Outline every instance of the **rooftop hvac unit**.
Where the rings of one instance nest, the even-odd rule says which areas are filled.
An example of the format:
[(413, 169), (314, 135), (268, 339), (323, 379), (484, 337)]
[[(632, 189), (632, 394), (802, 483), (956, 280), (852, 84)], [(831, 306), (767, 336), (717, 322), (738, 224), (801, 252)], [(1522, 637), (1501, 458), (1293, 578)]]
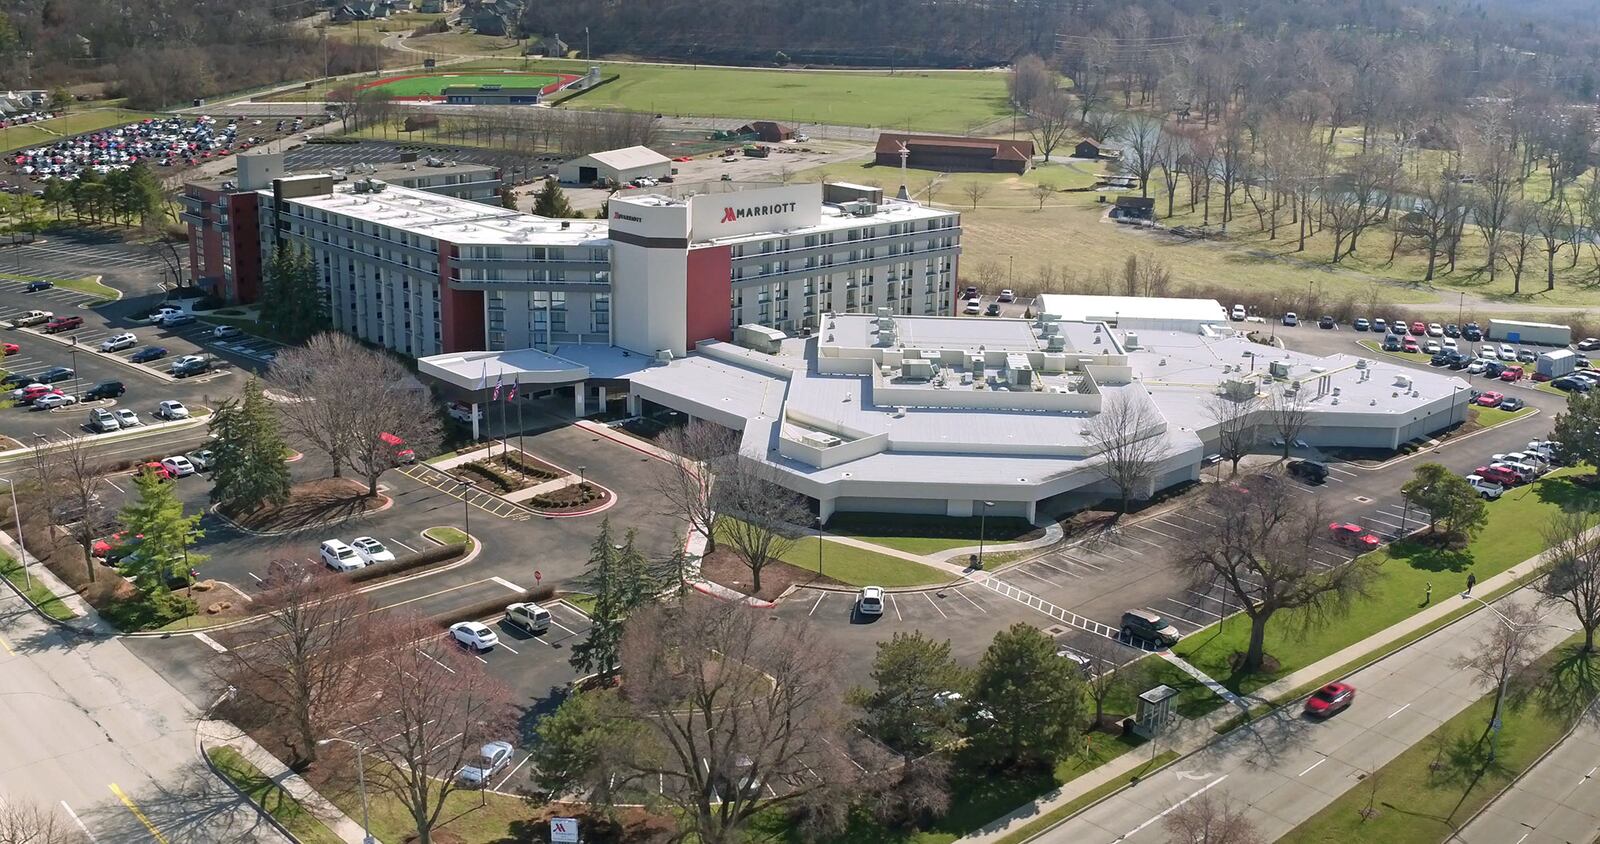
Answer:
[(1042, 329), (1042, 334), (1047, 337), (1051, 337), (1059, 335), (1061, 328), (1060, 322), (1051, 321), (1043, 324)]
[(827, 448), (839, 445), (843, 442), (840, 438), (833, 435), (821, 432), (813, 432), (809, 431), (802, 434), (800, 438), (801, 442), (807, 445), (818, 448)]
[(1055, 352), (1064, 351), (1065, 345), (1065, 338), (1060, 335), (1053, 335), (1048, 338), (1047, 343), (1047, 351)]
[(896, 335), (894, 327), (891, 325), (886, 327), (881, 328), (879, 332), (878, 339), (880, 345), (892, 345), (895, 343)]
[(657, 350), (653, 359), (658, 363), (665, 364), (670, 363), (673, 359), (673, 352), (669, 349)]
[(880, 320), (891, 317), (891, 310), (887, 307), (877, 307), (875, 311), (875, 315)]
[(894, 411), (893, 416), (895, 418), (905, 418), (908, 409), (904, 406), (897, 406)]
[(1336, 397), (1341, 394), (1341, 388), (1336, 386), (1332, 388), (1332, 395)]
[(1291, 364), (1287, 361), (1271, 361), (1269, 364), (1269, 372), (1272, 377), (1277, 378), (1285, 378), (1289, 376), (1291, 369)]
[(1368, 361), (1365, 359), (1358, 359), (1355, 365), (1357, 369), (1364, 370), (1368, 368)]
[(1402, 374), (1395, 377), (1395, 385), (1403, 391), (1409, 390), (1412, 385), (1412, 379), (1406, 375)]
[(1139, 339), (1137, 334), (1133, 332), (1126, 332), (1124, 335), (1124, 345), (1127, 350), (1135, 350), (1140, 348)]

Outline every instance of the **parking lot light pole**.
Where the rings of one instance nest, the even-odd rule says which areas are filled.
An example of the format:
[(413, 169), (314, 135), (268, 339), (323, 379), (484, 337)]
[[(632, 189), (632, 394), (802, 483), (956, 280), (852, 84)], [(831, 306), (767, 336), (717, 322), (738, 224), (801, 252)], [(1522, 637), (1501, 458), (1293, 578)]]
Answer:
[(69, 352), (71, 359), (74, 385), (73, 394), (75, 397), (80, 395), (80, 380), (76, 363), (76, 350), (78, 346), (78, 338), (75, 334), (72, 338), (72, 344)]
[(817, 541), (818, 545), (817, 552), (817, 559), (818, 565), (817, 569), (819, 577), (823, 575), (823, 541), (822, 534), (824, 523), (823, 518), (819, 515), (815, 520), (817, 531)]
[(474, 487), (473, 483), (469, 481), (457, 481), (461, 485), (457, 491), (461, 493), (463, 504), (463, 512), (464, 518), (463, 531), (471, 543), (470, 528), (470, 508), (469, 493)]
[(21, 558), (20, 562), (25, 576), (25, 588), (31, 591), (31, 575), (28, 568), (27, 554), (15, 489), (14, 481), (9, 478), (0, 478), (10, 489), (12, 508), (17, 530), (17, 539), (21, 553)]
[(979, 570), (983, 570), (983, 557), (986, 532), (986, 517), (989, 509), (995, 506), (993, 501), (984, 501), (982, 504), (983, 508), (980, 514), (980, 540), (978, 552), (977, 567)]
[(364, 765), (363, 746), (351, 740), (340, 738), (329, 738), (316, 741), (318, 747), (335, 742), (342, 742), (350, 745), (355, 748), (357, 754), (358, 782), (362, 805), (362, 824), (364, 832), (363, 844), (377, 844), (376, 840), (370, 830), (370, 824), (367, 795), (364, 782)]

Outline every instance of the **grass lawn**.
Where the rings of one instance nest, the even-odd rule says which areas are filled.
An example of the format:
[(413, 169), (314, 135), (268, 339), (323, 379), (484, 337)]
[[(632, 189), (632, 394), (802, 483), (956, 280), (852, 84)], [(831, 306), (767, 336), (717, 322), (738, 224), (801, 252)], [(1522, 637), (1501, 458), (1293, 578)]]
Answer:
[(1535, 409), (1530, 407), (1524, 407), (1515, 411), (1508, 411), (1497, 408), (1474, 406), (1470, 408), (1470, 416), (1479, 429), (1492, 427), (1523, 418), (1533, 413)]
[(0, 129), (0, 151), (8, 151), (21, 148), (53, 143), (68, 137), (109, 127), (121, 126), (147, 118), (162, 116), (152, 113), (116, 108), (96, 108), (71, 113), (62, 117)]
[[(99, 276), (86, 276), (81, 278), (61, 279), (51, 279), (54, 286), (108, 299), (117, 299), (121, 297), (120, 291), (102, 283)], [(21, 281), (33, 281), (38, 279), (28, 276), (5, 273), (0, 273), (0, 278)]]
[(59, 620), (69, 620), (77, 617), (75, 612), (50, 591), (36, 576), (31, 579), (31, 588), (20, 563), (8, 555), (0, 555), (0, 576), (4, 576), (18, 591), (22, 592), (44, 612), (52, 618)]
[(454, 55), (477, 55), (502, 56), (513, 59), (521, 55), (522, 45), (513, 39), (461, 31), (452, 31), (418, 36), (408, 36), (405, 40), (406, 45), (412, 48)]
[(562, 600), (579, 609), (586, 614), (592, 615), (596, 601), (595, 596), (587, 593), (571, 593), (560, 596)]
[(1565, 735), (1575, 716), (1597, 694), (1591, 679), (1600, 664), (1600, 656), (1579, 654), (1574, 646), (1582, 641), (1577, 636), (1535, 663), (1518, 683), (1523, 687), (1507, 695), (1498, 755), (1492, 762), (1487, 757), (1488, 737), (1484, 732), (1493, 712), (1494, 693), (1487, 694), (1379, 770), (1376, 783), (1375, 818), (1363, 818), (1361, 812), (1373, 798), (1373, 788), (1355, 786), (1279, 840), (1293, 844), (1333, 841), (1381, 841), (1387, 844), (1435, 844), (1450, 837), (1458, 825), (1472, 815)]
[[(875, 585), (887, 588), (942, 584), (953, 580), (954, 576), (941, 570), (900, 558), (834, 542), (828, 542), (822, 549), (822, 573), (835, 580), (855, 586)], [(818, 540), (813, 536), (805, 536), (780, 558), (792, 565), (812, 571), (818, 571)]]
[[(522, 840), (517, 831), (529, 828), (541, 814), (541, 808), (522, 798), (470, 789), (451, 792), (441, 816), (444, 820), (434, 831), (448, 830), (468, 844)], [(368, 794), (372, 835), (385, 844), (398, 844), (415, 834), (415, 824), (404, 804), (389, 793), (373, 792)], [(361, 800), (355, 788), (345, 790), (327, 789), (322, 793), (349, 816), (358, 820), (361, 816)]]
[(219, 771), (254, 802), (265, 810), (304, 844), (342, 844), (342, 839), (278, 785), (231, 747), (214, 747), (206, 751), (207, 756)]
[(1043, 535), (1043, 530), (1020, 518), (998, 517), (985, 519), (913, 515), (841, 513), (834, 516), (826, 528), (828, 532), (859, 539), (914, 554), (930, 554), (955, 548), (978, 544), (981, 530), (986, 544), (998, 544), (1036, 538)]
[(445, 87), (460, 85), (480, 86), (487, 85), (502, 85), (506, 87), (543, 87), (559, 81), (559, 77), (554, 74), (508, 72), (443, 74), (412, 76), (408, 74), (399, 74), (393, 81), (385, 82), (370, 87), (395, 97), (440, 96)]
[(446, 546), (456, 544), (469, 543), (469, 537), (462, 530), (452, 527), (433, 527), (423, 531), (423, 535), (429, 539)]
[(1572, 477), (1578, 470), (1563, 468), (1532, 484), (1511, 490), (1489, 505), (1489, 523), (1466, 548), (1458, 551), (1443, 551), (1405, 540), (1373, 552), (1382, 556), (1382, 569), (1368, 596), (1354, 601), (1348, 614), (1297, 633), (1301, 626), (1296, 611), (1280, 611), (1268, 625), (1266, 650), (1281, 663), (1276, 673), (1235, 677), (1228, 663), (1232, 654), (1244, 651), (1248, 641), (1249, 623), (1240, 615), (1226, 621), (1223, 628), (1214, 625), (1185, 638), (1174, 651), (1236, 692), (1246, 693), (1403, 620), (1422, 609), (1426, 583), (1433, 582), (1433, 601), (1455, 601), (1470, 609), (1454, 595), (1463, 588), (1469, 570), (1482, 581), (1544, 550), (1540, 528), (1556, 511), (1600, 505), (1600, 491), (1575, 483)]
[(996, 844), (1023, 844), (1052, 826), (1072, 816), (1104, 798), (1163, 768), (1180, 757), (1175, 751), (1164, 751), (1151, 760), (1135, 769), (1128, 775), (1111, 780), (1050, 811), (1000, 839)]

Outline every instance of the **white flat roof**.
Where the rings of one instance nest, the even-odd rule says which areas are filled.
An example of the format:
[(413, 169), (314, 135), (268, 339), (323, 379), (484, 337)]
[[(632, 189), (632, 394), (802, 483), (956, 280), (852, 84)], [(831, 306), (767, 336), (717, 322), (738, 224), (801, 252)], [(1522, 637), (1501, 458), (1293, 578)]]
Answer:
[[(743, 242), (758, 242), (776, 236), (788, 236), (846, 230), (885, 223), (919, 221), (958, 216), (958, 212), (929, 208), (913, 201), (905, 201), (886, 197), (878, 206), (876, 213), (869, 216), (859, 216), (846, 211), (838, 205), (823, 203), (821, 209), (821, 219), (816, 225), (799, 227), (776, 232), (760, 232), (694, 241), (701, 244), (731, 244)], [(953, 236), (959, 234), (959, 229), (951, 228), (950, 232)]]
[(380, 192), (356, 193), (354, 181), (335, 185), (333, 193), (291, 198), (289, 202), (409, 232), (424, 237), (463, 245), (596, 246), (608, 244), (609, 227), (604, 220), (559, 220), (541, 217), (470, 200), (390, 184)]
[(1220, 303), (1211, 299), (1156, 297), (1079, 295), (1075, 294), (1043, 294), (1038, 297), (1036, 310), (1070, 321), (1109, 321), (1119, 319), (1160, 320), (1190, 320), (1202, 322), (1228, 322), (1227, 313)]
[(583, 157), (618, 170), (626, 170), (638, 167), (671, 163), (669, 158), (644, 146), (633, 146), (624, 148), (593, 153)]

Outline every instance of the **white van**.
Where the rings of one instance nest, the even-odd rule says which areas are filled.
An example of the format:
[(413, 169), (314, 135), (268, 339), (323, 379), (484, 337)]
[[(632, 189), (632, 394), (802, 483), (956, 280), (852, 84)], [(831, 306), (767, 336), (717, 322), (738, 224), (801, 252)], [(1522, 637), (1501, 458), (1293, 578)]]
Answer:
[(531, 634), (539, 634), (548, 630), (551, 622), (551, 615), (549, 611), (532, 602), (511, 604), (506, 607), (505, 620), (509, 623), (521, 628)]
[(366, 564), (353, 547), (337, 539), (321, 542), (320, 554), (323, 561), (326, 566), (336, 572), (350, 572), (361, 568)]
[(1241, 304), (1237, 304), (1232, 307), (1231, 318), (1234, 321), (1244, 321), (1246, 317), (1246, 308)]

